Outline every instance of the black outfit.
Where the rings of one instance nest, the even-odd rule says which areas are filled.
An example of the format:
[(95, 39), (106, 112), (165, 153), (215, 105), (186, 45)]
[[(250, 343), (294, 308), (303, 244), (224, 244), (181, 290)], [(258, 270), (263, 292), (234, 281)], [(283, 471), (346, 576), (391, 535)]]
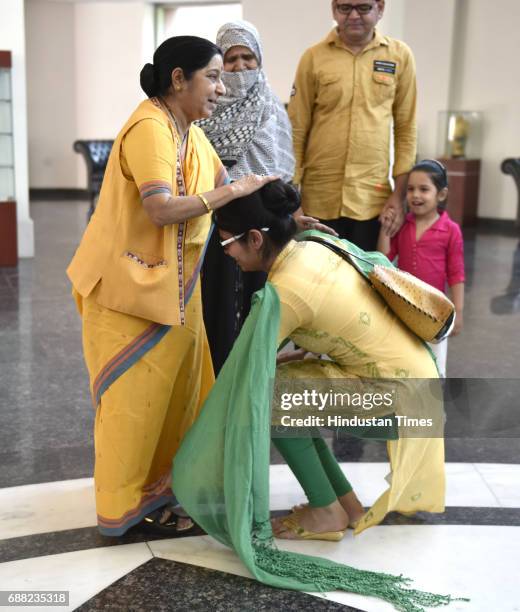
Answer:
[(268, 275), (263, 272), (249, 272), (243, 273), (233, 259), (225, 254), (220, 244), (220, 238), (216, 229), (212, 234), (205, 257), (202, 272), (202, 291), (203, 313), (215, 374), (217, 375), (228, 356), (234, 343), (240, 332), (243, 324), (249, 313), (253, 294), (264, 286)]
[(329, 226), (337, 232), (340, 238), (348, 240), (357, 246), (367, 251), (376, 251), (380, 228), (380, 224), (378, 217), (364, 221), (359, 221), (343, 217), (338, 219), (321, 220), (322, 223)]

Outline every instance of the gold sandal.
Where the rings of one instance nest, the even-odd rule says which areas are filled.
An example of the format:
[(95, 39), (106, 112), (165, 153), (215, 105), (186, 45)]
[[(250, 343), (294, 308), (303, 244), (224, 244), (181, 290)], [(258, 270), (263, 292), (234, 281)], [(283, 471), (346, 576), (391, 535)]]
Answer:
[(309, 540), (319, 540), (335, 542), (339, 542), (344, 536), (346, 532), (346, 528), (342, 530), (323, 532), (313, 532), (307, 530), (300, 525), (297, 515), (293, 513), (287, 517), (282, 521), (282, 525), (299, 537), (296, 539)]

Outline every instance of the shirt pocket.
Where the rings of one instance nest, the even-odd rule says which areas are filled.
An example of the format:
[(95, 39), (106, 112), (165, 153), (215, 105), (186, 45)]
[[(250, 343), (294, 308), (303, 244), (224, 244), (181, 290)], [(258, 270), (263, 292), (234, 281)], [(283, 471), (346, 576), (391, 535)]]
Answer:
[(372, 95), (375, 105), (381, 105), (388, 101), (393, 102), (395, 96), (396, 86), (396, 80), (394, 75), (378, 72), (373, 72), (372, 81)]
[(349, 96), (345, 89), (345, 84), (346, 85), (344, 76), (339, 73), (333, 73), (331, 74), (326, 74), (318, 75), (318, 82), (317, 105), (322, 108), (334, 108), (340, 103), (344, 104), (350, 102), (351, 95)]

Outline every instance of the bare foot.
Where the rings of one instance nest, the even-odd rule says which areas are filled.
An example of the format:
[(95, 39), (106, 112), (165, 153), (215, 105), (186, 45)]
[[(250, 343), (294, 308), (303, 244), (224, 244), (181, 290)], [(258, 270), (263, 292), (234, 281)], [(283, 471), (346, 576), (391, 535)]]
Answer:
[[(328, 506), (324, 507), (316, 508), (309, 506), (304, 507), (295, 513), (299, 524), (305, 530), (317, 533), (323, 533), (331, 531), (340, 531), (344, 530), (349, 522), (349, 517), (337, 500)], [(272, 520), (273, 531), (276, 537), (284, 539), (300, 539), (298, 534), (283, 524), (285, 516)]]
[(349, 525), (352, 526), (365, 514), (365, 510), (362, 505), (354, 491), (351, 491), (337, 499), (349, 517), (350, 521)]
[[(365, 510), (353, 490), (337, 499), (349, 517), (349, 527), (353, 527), (356, 522), (365, 514)], [(291, 511), (296, 513), (308, 507), (308, 503), (294, 505)]]

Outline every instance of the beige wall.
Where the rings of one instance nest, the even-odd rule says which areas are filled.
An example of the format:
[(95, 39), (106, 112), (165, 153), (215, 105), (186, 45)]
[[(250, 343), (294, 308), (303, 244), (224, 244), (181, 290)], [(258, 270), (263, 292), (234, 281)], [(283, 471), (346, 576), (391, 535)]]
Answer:
[(31, 188), (84, 188), (86, 184), (86, 169), (82, 158), (71, 149), (75, 139), (114, 138), (129, 114), (144, 97), (139, 85), (139, 71), (153, 52), (153, 8), (142, 2), (64, 2), (52, 0), (26, 0), (28, 75), (28, 94), (30, 181)]
[(148, 7), (144, 3), (126, 2), (102, 2), (100, 3), (79, 3), (75, 5), (75, 62), (77, 105), (77, 132), (79, 138), (114, 138), (137, 104), (145, 97), (139, 85), (139, 73), (145, 61), (145, 51), (143, 47), (144, 31)]
[(457, 109), (479, 110), (483, 112), (484, 120), (481, 189), (479, 217), (513, 218), (516, 213), (516, 192), (512, 178), (501, 173), (498, 166), (505, 157), (520, 157), (520, 81), (518, 77), (518, 60), (520, 56), (520, 42), (518, 31), (520, 20), (520, 3), (516, 0), (501, 0), (496, 5), (490, 5), (483, 0), (458, 0), (460, 30), (456, 39), (454, 62), (454, 76), (452, 90), (452, 106)]
[(77, 174), (76, 155), (72, 150), (72, 144), (76, 131), (76, 87), (74, 55), (75, 40), (74, 19), (74, 4), (31, 0), (26, 3), (26, 28), (28, 115), (29, 139), (29, 178), (31, 187), (46, 188), (62, 187), (73, 188), (77, 186)]
[(330, 30), (333, 24), (330, 0), (242, 0), (244, 19), (253, 22), (258, 29), (262, 38), (265, 58), (264, 65), (271, 85), (282, 101), (288, 102), (293, 80), (299, 59), (306, 48), (324, 38)]
[[(520, 4), (515, 0), (500, 0), (500, 11), (493, 11), (485, 0), (438, 0), (434, 3), (418, 2), (414, 0), (393, 0), (387, 5), (390, 11), (396, 1), (401, 9), (401, 20), (388, 20), (386, 32), (403, 39), (412, 47), (416, 58), (419, 91), (418, 124), (419, 131), (418, 152), (420, 157), (434, 157), (437, 153), (438, 112), (444, 110), (475, 110), (483, 112), (484, 122), (481, 185), (478, 213), (480, 217), (511, 219), (516, 218), (516, 191), (512, 178), (501, 174), (500, 165), (504, 157), (520, 157), (520, 82), (511, 76), (517, 73), (516, 60), (520, 52), (517, 29), (520, 18)], [(495, 38), (489, 43), (491, 33)]]
[[(84, 169), (77, 158), (75, 163), (81, 172), (71, 173), (74, 156), (70, 148), (76, 138), (113, 137), (141, 96), (137, 80), (139, 68), (151, 56), (153, 27), (150, 4), (138, 1), (57, 3), (50, 0), (26, 0), (31, 40), (28, 44), (28, 64), (34, 83), (28, 91), (31, 132), (31, 187), (50, 186), (52, 176), (53, 187), (84, 186)], [(413, 49), (417, 60), (419, 91), (419, 154), (424, 157), (436, 155), (438, 112), (446, 109), (483, 111), (485, 119), (482, 184), (479, 215), (510, 219), (516, 215), (516, 198), (512, 179), (500, 173), (499, 165), (504, 157), (520, 155), (520, 85), (515, 64), (519, 49), (517, 27), (520, 17), (520, 4), (515, 0), (500, 0), (501, 11), (490, 11), (488, 0), (436, 0), (433, 4), (411, 0), (389, 0), (380, 30), (407, 42)], [(264, 42), (266, 71), (273, 87), (282, 100), (287, 101), (298, 60), (305, 49), (325, 36), (332, 24), (330, 0), (243, 0), (244, 17), (257, 25)], [(63, 111), (63, 130), (60, 134), (41, 117), (54, 107)], [(63, 57), (59, 73), (47, 58), (54, 58), (68, 39), (71, 53)], [(44, 14), (45, 6), (60, 4), (63, 20), (57, 21)], [(60, 90), (75, 100), (75, 120), (72, 110), (63, 108)], [(66, 32), (59, 31), (70, 27), (70, 10), (74, 12), (73, 28)], [(48, 49), (35, 44), (32, 38), (46, 41)], [(491, 45), (487, 43), (490, 32), (499, 33)], [(38, 4), (42, 8), (37, 11), (30, 4)], [(73, 61), (74, 69), (67, 73)]]
[[(437, 153), (437, 119), (439, 110), (447, 110), (450, 105), (450, 95), (455, 17), (455, 0), (436, 0), (432, 3), (406, 1), (406, 9), (403, 14), (404, 19), (402, 37), (414, 52), (417, 68), (418, 92), (418, 156), (422, 158), (435, 157)], [(417, 27), (417, 23), (432, 24), (442, 24), (442, 27)]]

